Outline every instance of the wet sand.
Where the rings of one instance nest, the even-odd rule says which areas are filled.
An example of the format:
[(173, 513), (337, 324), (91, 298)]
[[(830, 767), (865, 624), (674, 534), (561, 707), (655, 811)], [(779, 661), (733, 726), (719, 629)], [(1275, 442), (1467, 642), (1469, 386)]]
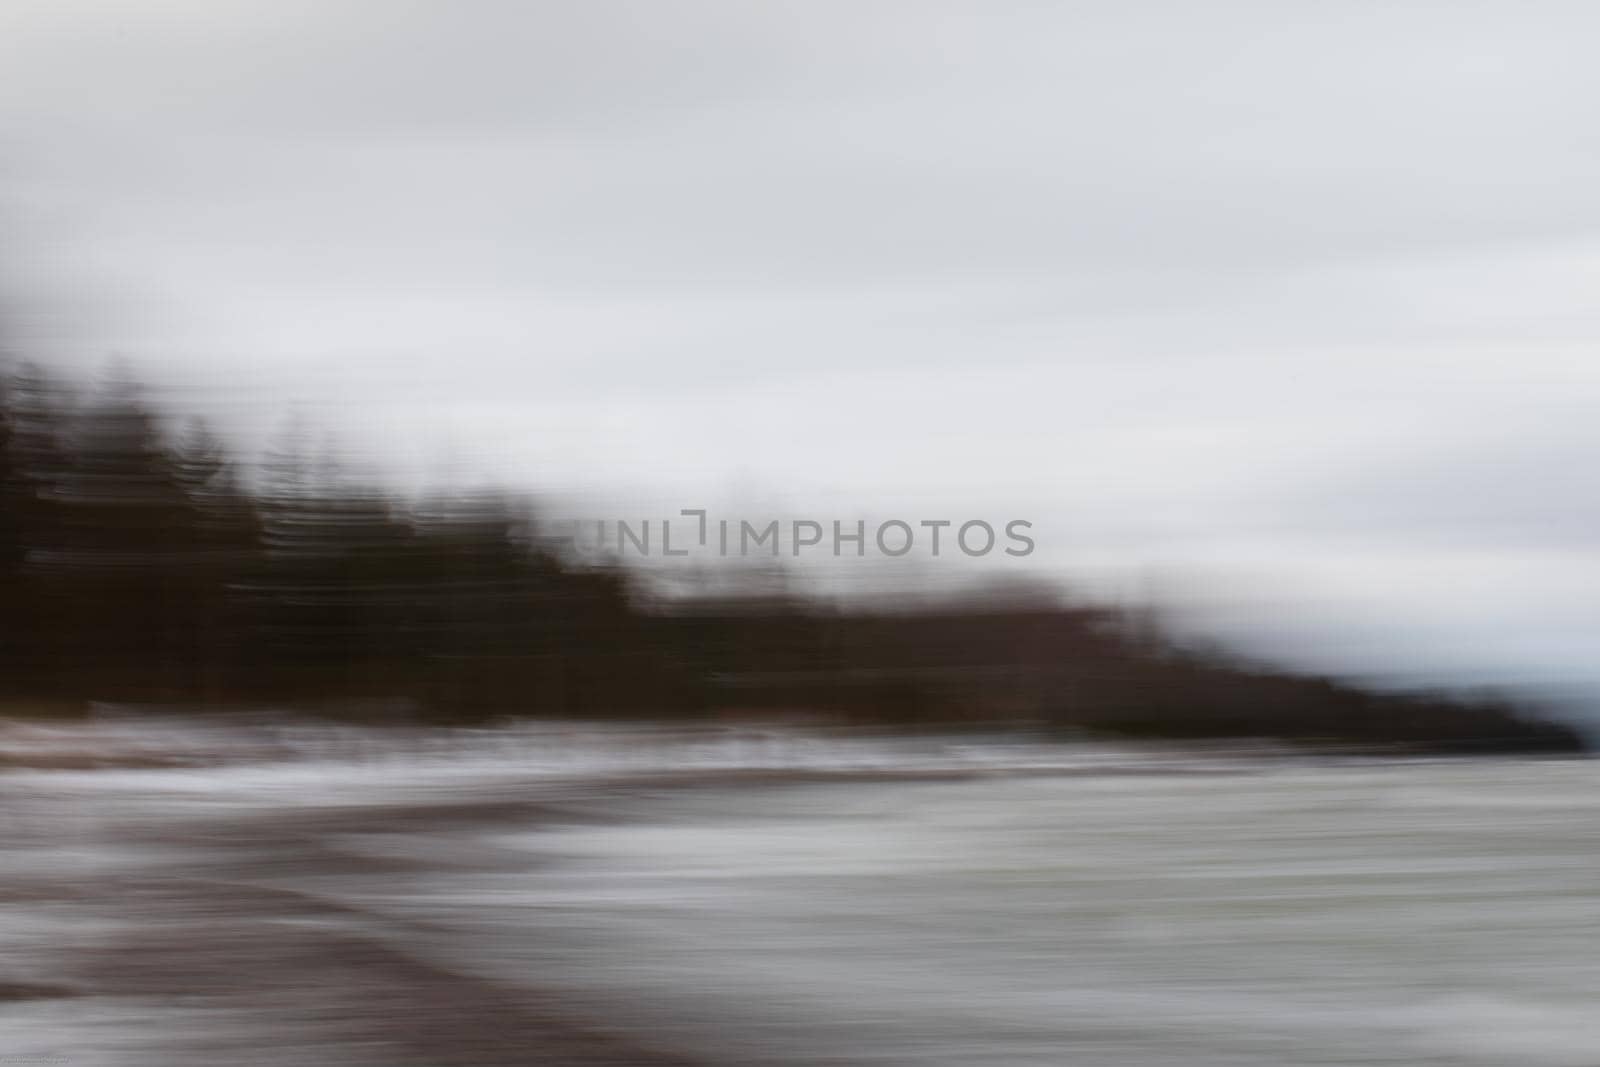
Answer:
[[(7, 1035), (3, 1054), (15, 1061), (81, 1065), (352, 1064), (392, 1067), (492, 1067), (517, 1064), (678, 1065), (696, 1062), (573, 1006), (558, 987), (501, 984), (439, 963), (427, 950), (444, 936), (422, 925), (380, 916), (347, 901), (428, 871), (439, 874), (439, 859), (363, 855), (343, 843), (392, 835), (442, 840), (465, 825), (538, 826), (540, 805), (452, 796), (427, 804), (290, 805), (281, 810), (148, 802), (136, 789), (99, 791), (88, 801), (37, 777), (30, 784), (9, 780), (0, 787), (9, 802), (3, 896), (16, 909), (0, 978), (0, 1020)], [(474, 846), (443, 854), (460, 871), (528, 861)]]
[(1518, 1064), (1587, 1067), (1600, 1040), (1591, 1009), (1600, 978), (1584, 935), (1600, 927), (1593, 883), (1595, 772), (1588, 761), (1317, 761), (1269, 754), (871, 739), (535, 729), (406, 737), (284, 728), (275, 738), (174, 727), (171, 738), (141, 722), (132, 742), (104, 724), (91, 734), (27, 735), (0, 776), (0, 1062), (111, 1067), (245, 1065), (753, 1064), (1044, 1065)]

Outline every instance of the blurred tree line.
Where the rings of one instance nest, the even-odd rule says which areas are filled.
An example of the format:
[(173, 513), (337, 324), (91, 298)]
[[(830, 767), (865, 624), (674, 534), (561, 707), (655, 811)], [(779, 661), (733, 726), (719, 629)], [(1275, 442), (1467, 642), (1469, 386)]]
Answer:
[(458, 495), (404, 507), (385, 493), (352, 480), (299, 439), (269, 453), (250, 486), (219, 438), (199, 423), (170, 436), (127, 379), (111, 379), (83, 402), (30, 366), (12, 376), (0, 397), (0, 658), (10, 697), (220, 706), (268, 701), (365, 702), (392, 707), (451, 706), (466, 714), (493, 707), (543, 707), (576, 713), (627, 703), (622, 692), (644, 680), (622, 670), (633, 618), (625, 582), (618, 572), (570, 567), (532, 546), (526, 520), (503, 498)]
[(1379, 695), (1325, 679), (1305, 678), (1183, 652), (1113, 613), (1032, 598), (978, 597), (914, 611), (890, 604), (844, 608), (785, 594), (662, 598), (645, 595), (621, 568), (592, 566), (548, 548), (535, 534), (528, 509), (501, 496), (457, 493), (409, 503), (353, 478), (294, 434), (246, 475), (219, 437), (198, 423), (172, 434), (125, 375), (113, 376), (83, 399), (31, 366), (8, 378), (0, 396), (0, 698), (15, 708), (109, 702), (216, 709), (273, 706), (393, 719), (470, 722), (505, 715), (599, 716), (809, 713), (876, 723), (961, 725), (1022, 722), (1117, 733), (1197, 737), (1260, 736), (1457, 750), (1578, 748), (1572, 732), (1491, 702)]

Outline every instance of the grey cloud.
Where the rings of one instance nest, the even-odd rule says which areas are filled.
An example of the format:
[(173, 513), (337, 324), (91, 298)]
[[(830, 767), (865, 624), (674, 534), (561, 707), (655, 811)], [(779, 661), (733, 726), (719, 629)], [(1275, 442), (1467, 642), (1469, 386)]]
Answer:
[[(547, 481), (580, 480), (612, 461), (634, 485), (657, 477), (709, 489), (737, 476), (785, 486), (963, 502), (1004, 487), (1072, 525), (1063, 542), (1106, 559), (1254, 550), (1263, 538), (1308, 564), (1361, 542), (1376, 600), (1407, 545), (1460, 530), (1534, 557), (1580, 541), (1593, 513), (1556, 471), (1594, 458), (1600, 436), (1577, 411), (1600, 401), (1594, 284), (1600, 283), (1600, 150), (1588, 102), (1600, 96), (1592, 49), (1600, 14), (1590, 3), (1233, 3), (667, 2), (158, 2), (136, 5), (56, 0), (8, 5), (0, 19), (0, 217), (17, 237), (1, 270), (26, 340), (84, 364), (124, 351), (195, 405), (266, 422), (299, 396), (327, 396), (366, 447), (465, 434), (463, 446)], [(736, 458), (726, 440), (757, 442)]]

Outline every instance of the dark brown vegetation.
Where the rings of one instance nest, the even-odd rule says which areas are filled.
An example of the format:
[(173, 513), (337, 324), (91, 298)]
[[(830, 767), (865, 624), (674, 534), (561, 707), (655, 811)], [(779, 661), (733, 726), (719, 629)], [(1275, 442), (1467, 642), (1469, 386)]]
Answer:
[(1446, 751), (1571, 751), (1581, 747), (1575, 733), (1495, 703), (1387, 695), (1184, 652), (1104, 610), (980, 598), (915, 612), (784, 598), (658, 599), (641, 596), (623, 568), (589, 566), (540, 546), (523, 507), (493, 496), (460, 496), (407, 503), (350, 479), (297, 443), (272, 452), (248, 480), (218, 439), (199, 426), (171, 436), (127, 381), (111, 381), (85, 402), (71, 402), (36, 369), (14, 374), (0, 399), (0, 693), (11, 708), (122, 702), (217, 708), (272, 705), (449, 721), (480, 721), (502, 715), (603, 716), (800, 712), (895, 725), (1017, 723), (1151, 736), (1258, 737)]

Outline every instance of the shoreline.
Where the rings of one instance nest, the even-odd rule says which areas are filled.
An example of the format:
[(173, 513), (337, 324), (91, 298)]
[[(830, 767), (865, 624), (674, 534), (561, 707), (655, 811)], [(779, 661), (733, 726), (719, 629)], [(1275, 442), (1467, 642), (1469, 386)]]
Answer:
[[(688, 1067), (706, 1062), (653, 1044), (568, 1001), (557, 982), (512, 985), (431, 960), (426, 948), (439, 934), (315, 891), (327, 879), (368, 887), (427, 872), (423, 862), (365, 856), (340, 846), (341, 840), (376, 834), (449, 835), (451, 828), (505, 823), (536, 828), (542, 815), (538, 801), (462, 799), (453, 802), (246, 810), (160, 819), (125, 790), (122, 796), (94, 798), (69, 852), (98, 848), (114, 857), (104, 864), (91, 858), (79, 870), (48, 873), (48, 864), (22, 865), (0, 891), (41, 934), (55, 925), (67, 936), (42, 938), (9, 958), (0, 979), (0, 1016), (13, 1032), (6, 1051), (13, 1057), (75, 1064), (207, 1065), (234, 1062), (371, 1064), (375, 1067), (497, 1067), (548, 1061), (580, 1067)], [(7, 850), (29, 851), (13, 820)], [(61, 803), (63, 798), (40, 795), (33, 803)]]
[[(810, 952), (783, 924), (721, 940), (690, 984), (663, 980), (661, 967), (695, 963), (694, 931), (712, 932), (696, 890), (718, 875), (699, 866), (701, 839), (679, 837), (678, 865), (654, 846), (628, 846), (619, 878), (565, 884), (570, 839), (701, 832), (680, 816), (733, 821), (736, 841), (750, 809), (805, 811), (849, 836), (908, 814), (897, 806), (859, 808), (861, 789), (787, 795), (789, 787), (883, 784), (892, 799), (901, 782), (940, 801), (941, 829), (972, 845), (970, 815), (1052, 839), (1063, 832), (1104, 860), (1129, 859), (1127, 893), (1065, 908), (1064, 922), (1101, 908), (1137, 907), (1152, 864), (1170, 864), (1191, 890), (1221, 884), (1195, 874), (1189, 836), (1165, 837), (1165, 821), (1193, 819), (1226, 848), (1232, 798), (1252, 796), (1262, 845), (1282, 849), (1281, 818), (1311, 834), (1288, 863), (1326, 865), (1328, 846), (1367, 855), (1363, 821), (1390, 817), (1369, 802), (1380, 781), (1416, 831), (1479, 825), (1478, 773), (1458, 761), (1324, 760), (1283, 752), (1226, 753), (1145, 748), (1114, 754), (1081, 745), (1077, 765), (1021, 766), (1028, 747), (1008, 748), (1011, 765), (885, 768), (876, 759), (935, 751), (926, 744), (877, 750), (854, 766), (727, 767), (722, 749), (661, 732), (637, 760), (598, 766), (574, 734), (565, 753), (549, 751), (558, 737), (536, 732), (508, 750), (503, 738), (367, 747), (363, 736), (346, 736), (317, 758), (0, 773), (0, 900), (0, 1019), (8, 1025), (8, 1055), (92, 1067), (209, 1067), (217, 1063), (375, 1067), (497, 1067), (545, 1061), (579, 1067), (747, 1064), (760, 988), (737, 976), (769, 976), (766, 948)], [(829, 1045), (833, 1062), (854, 1062), (854, 1003), (837, 999), (836, 980), (814, 969), (794, 987), (835, 998), (788, 1023), (790, 1059)], [(768, 868), (781, 882), (794, 877), (844, 906), (866, 893), (874, 938), (892, 937), (905, 916), (853, 863), (877, 847), (843, 865)], [(1092, 923), (1072, 934), (1071, 949), (1135, 963), (1163, 950), (1141, 937), (1138, 910), (1110, 932)], [(1059, 904), (1051, 894), (1037, 898), (991, 859), (980, 865), (1004, 922)], [(602, 898), (641, 886), (671, 887), (645, 926), (616, 925)], [(909, 946), (945, 961), (945, 936), (962, 934), (970, 902), (961, 899), (931, 942), (923, 920), (912, 923)], [(1330, 839), (1324, 804), (1280, 804), (1304, 790), (1354, 803), (1355, 822)], [(1543, 762), (1557, 780), (1590, 775), (1576, 760), (1513, 759), (1482, 770), (1500, 776)], [(1082, 982), (1079, 1026), (1097, 1026), (1098, 978), (1063, 965), (1060, 979)], [(855, 929), (836, 949), (857, 965), (895, 961)], [(610, 938), (614, 985), (580, 956)], [(944, 1027), (953, 1019), (892, 998), (888, 1009)], [(951, 875), (935, 853), (911, 851), (909, 871)], [(784, 753), (734, 737), (732, 754), (775, 762)], [(1091, 900), (1104, 889), (1099, 872), (1066, 883)], [(795, 845), (773, 822), (759, 832), (780, 851)], [(856, 975), (879, 995), (899, 988), (891, 979)], [(840, 755), (788, 739), (808, 759)], [(664, 772), (661, 765), (694, 754), (700, 765)], [(1114, 850), (1107, 853), (1106, 818), (1122, 826)], [(993, 800), (1056, 797), (1042, 807)], [(805, 889), (786, 906), (810, 915)], [(1028, 854), (1055, 871), (1055, 852)], [(1209, 816), (1203, 796), (1229, 800)], [(727, 791), (708, 804), (692, 793)], [(1473, 818), (1454, 823), (1461, 802)]]

